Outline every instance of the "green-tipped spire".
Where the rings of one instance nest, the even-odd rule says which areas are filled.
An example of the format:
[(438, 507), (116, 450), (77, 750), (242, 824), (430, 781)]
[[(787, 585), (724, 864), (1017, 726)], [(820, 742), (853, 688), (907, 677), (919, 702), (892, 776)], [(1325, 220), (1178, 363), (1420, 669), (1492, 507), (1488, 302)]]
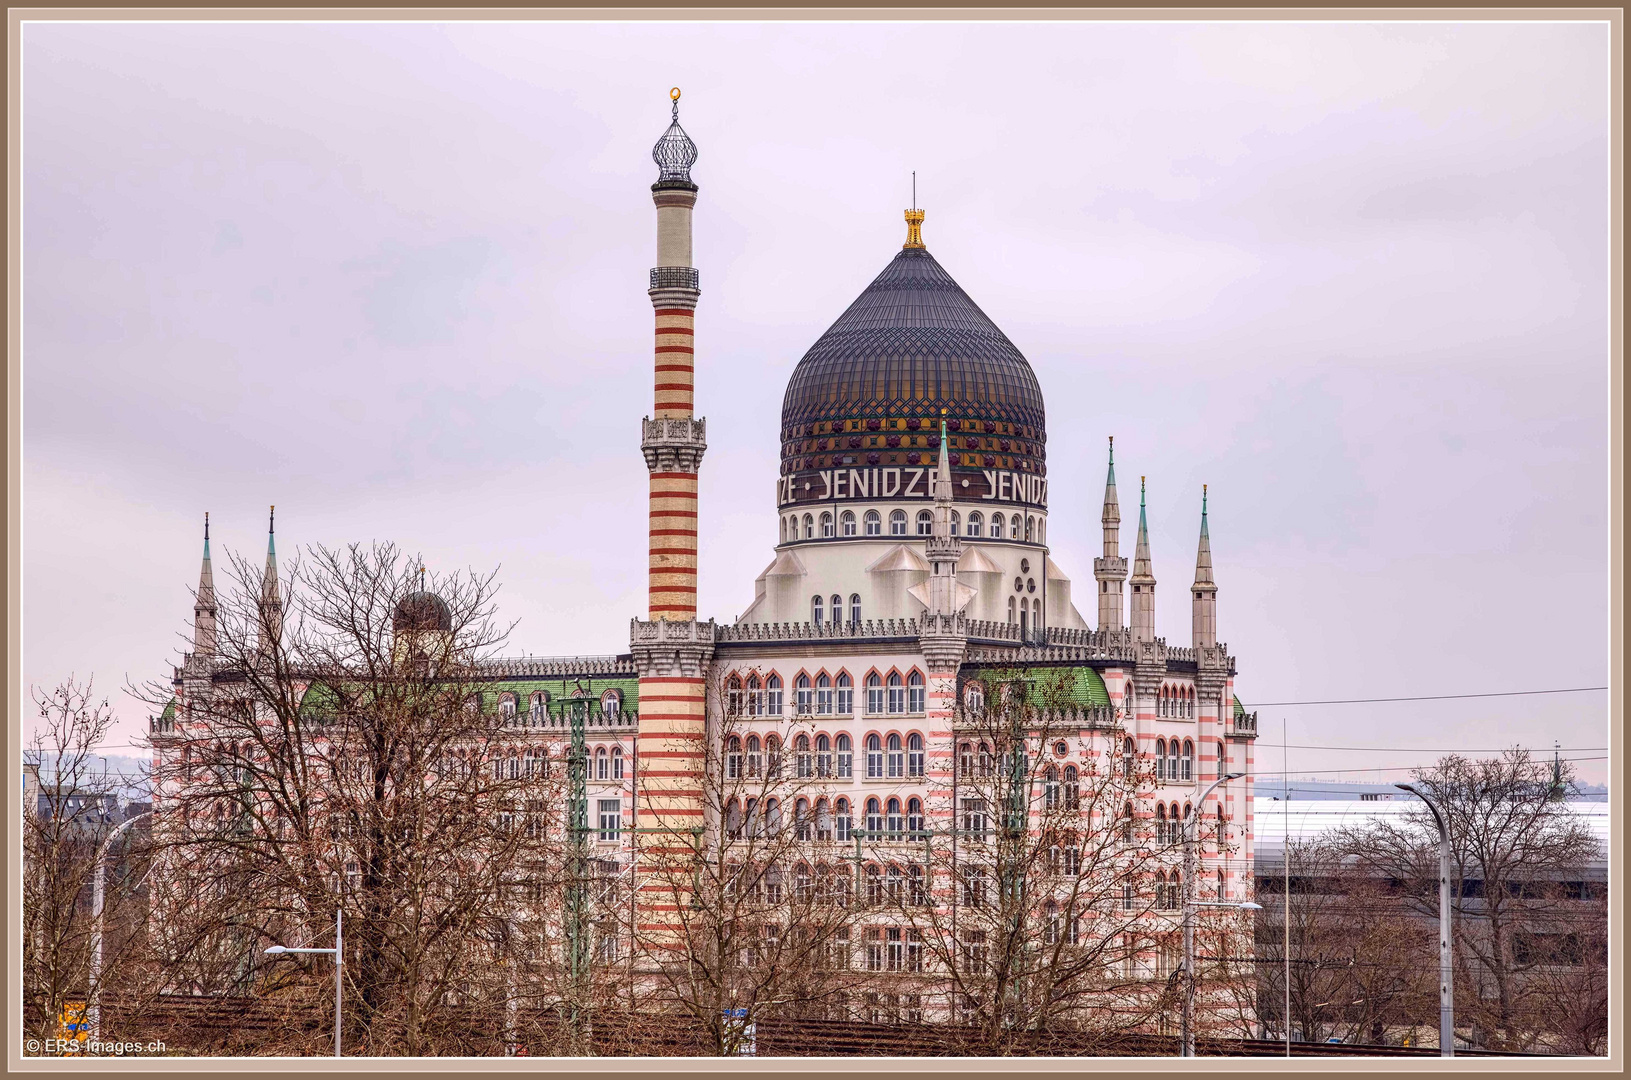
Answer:
[(1155, 580), (1153, 576), (1147, 530), (1146, 498), (1145, 477), (1141, 476), (1140, 487), (1140, 513), (1132, 581), (1141, 584), (1153, 584)]
[(204, 527), (204, 544), (199, 581), (195, 596), (195, 619), (194, 652), (202, 656), (208, 656), (214, 653), (216, 645), (216, 627), (217, 605), (213, 583), (211, 559), (209, 545), (209, 515), (206, 511)]
[(260, 605), (259, 652), (263, 657), (269, 655), (281, 635), (282, 611), (275, 547), (275, 504), (269, 510), (268, 552), (263, 579)]
[(1207, 506), (1207, 486), (1203, 484), (1203, 503), (1194, 589), (1215, 591), (1213, 576), (1212, 556), (1210, 551)]

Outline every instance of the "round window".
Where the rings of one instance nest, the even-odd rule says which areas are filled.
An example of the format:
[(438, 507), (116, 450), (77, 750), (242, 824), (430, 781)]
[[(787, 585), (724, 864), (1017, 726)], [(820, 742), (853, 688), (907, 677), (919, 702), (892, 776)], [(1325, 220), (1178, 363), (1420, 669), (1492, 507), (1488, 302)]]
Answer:
[(1063, 741), (1059, 741), (1054, 744), (1054, 751), (1057, 756), (1063, 757), (1068, 754), (1068, 745)]
[(1024, 592), (1024, 580), (1017, 576), (1014, 583), (1015, 592)]
[(1020, 570), (1023, 575), (1029, 572), (1029, 564), (1028, 559), (1022, 559), (1020, 565)]
[(1034, 593), (1036, 590), (1036, 584), (1033, 578), (1026, 581), (1027, 591)]

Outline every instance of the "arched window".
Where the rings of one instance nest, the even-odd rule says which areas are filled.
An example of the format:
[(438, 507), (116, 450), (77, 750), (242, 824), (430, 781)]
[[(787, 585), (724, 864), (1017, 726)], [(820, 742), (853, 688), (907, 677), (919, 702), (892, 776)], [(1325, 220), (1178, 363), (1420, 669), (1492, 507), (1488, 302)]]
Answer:
[(950, 518), (950, 534), (956, 536), (960, 534), (960, 514), (956, 511), (952, 511)]
[[(870, 906), (878, 906), (883, 902), (882, 881), (878, 866), (870, 863), (865, 869), (864, 874), (866, 886), (866, 903)], [(871, 832), (872, 812), (877, 800), (869, 799), (867, 804), (868, 810), (868, 828)], [(881, 968), (881, 957), (877, 957), (876, 968)], [(869, 966), (874, 966), (872, 962), (874, 958), (869, 957)]]
[(726, 827), (727, 837), (733, 839), (741, 839), (744, 832), (741, 807), (737, 800), (733, 798), (727, 803), (726, 812)]
[(506, 693), (500, 696), (499, 707), (501, 717), (504, 726), (509, 727), (514, 726), (517, 713), (517, 702), (514, 695)]
[(1163, 737), (1156, 741), (1155, 761), (1156, 777), (1157, 781), (1162, 781), (1166, 779), (1166, 741)]
[(1022, 639), (1028, 632), (1028, 622), (1029, 610), (1026, 601), (1021, 599), (1018, 604), (1019, 622), (1020, 632)]
[(1157, 804), (1156, 811), (1156, 839), (1157, 845), (1165, 845), (1168, 841), (1166, 809), (1163, 804)]
[[(813, 894), (811, 882), (810, 870), (807, 864), (801, 862), (795, 865), (794, 878), (794, 894), (797, 900), (801, 903), (807, 904), (811, 902)], [(809, 839), (805, 835), (802, 839)]]
[(803, 538), (810, 539), (814, 537), (814, 523), (812, 515), (806, 513), (803, 517)]
[(961, 777), (970, 778), (974, 776), (974, 761), (972, 744), (968, 742), (962, 742), (959, 747), (958, 773)]
[(876, 536), (881, 534), (881, 518), (877, 511), (870, 510), (865, 513), (864, 520), (864, 525), (865, 535), (872, 536)]
[(849, 799), (839, 798), (835, 805), (836, 839), (840, 842), (849, 841), (852, 824)]
[(887, 739), (886, 774), (889, 778), (899, 778), (905, 775), (905, 758), (901, 737), (897, 734), (891, 734)]
[(795, 707), (797, 715), (806, 716), (811, 714), (813, 707), (813, 697), (811, 683), (808, 675), (802, 673), (795, 679)]
[[(927, 895), (922, 867), (913, 863), (908, 869), (908, 885), (907, 902), (915, 906), (921, 906), (927, 904)], [(914, 966), (912, 970), (921, 970), (919, 966)], [(922, 964), (920, 959), (917, 964)]]
[(964, 703), (965, 711), (972, 714), (977, 714), (983, 711), (984, 705), (984, 690), (982, 685), (976, 682), (971, 682), (965, 685), (964, 694)]
[(1131, 737), (1125, 739), (1123, 747), (1123, 775), (1130, 779), (1136, 775), (1136, 744)]
[(994, 763), (990, 749), (986, 742), (982, 741), (978, 744), (978, 753), (979, 775), (983, 777), (991, 777), (993, 773), (993, 767)]
[(788, 519), (782, 518), (780, 524), (781, 543), (786, 543), (788, 540)]
[(842, 535), (846, 537), (852, 537), (856, 535), (856, 519), (853, 511), (844, 511), (840, 516), (840, 527)]
[(889, 522), (891, 535), (904, 536), (907, 532), (907, 516), (904, 510), (897, 510), (891, 512)]
[(843, 600), (840, 595), (835, 594), (830, 597), (831, 604), (830, 609), (832, 623), (836, 626), (842, 622), (844, 613)]
[(915, 670), (909, 674), (907, 681), (907, 711), (911, 713), (921, 713), (925, 711), (925, 693), (923, 674)]
[(761, 775), (763, 764), (761, 744), (758, 735), (750, 735), (746, 741), (746, 772), (749, 777), (755, 777)]
[(820, 519), (821, 536), (824, 538), (832, 538), (834, 535), (834, 520), (831, 512), (822, 512)]
[(982, 536), (983, 516), (980, 512), (975, 511), (970, 513), (968, 517), (968, 530), (967, 535), (970, 537), (978, 537)]
[(1013, 625), (1018, 621), (1017, 616), (1016, 599), (1011, 595), (1008, 600), (1008, 616), (1007, 620), (1008, 624)]
[(833, 775), (833, 762), (830, 738), (825, 734), (819, 734), (816, 739), (816, 776), (825, 778)]
[(774, 838), (779, 835), (782, 823), (780, 805), (779, 800), (773, 798), (766, 800), (764, 816), (764, 835)]
[(1054, 945), (1059, 942), (1062, 926), (1057, 902), (1050, 900), (1046, 904), (1044, 910), (1045, 919), (1043, 935), (1044, 945)]
[(908, 799), (907, 808), (907, 829), (913, 839), (921, 839), (925, 829), (922, 799), (915, 797)]
[(853, 774), (853, 756), (850, 736), (846, 734), (838, 734), (836, 741), (837, 767), (837, 778), (842, 779), (850, 779)]
[(1025, 539), (1028, 543), (1034, 540), (1035, 524), (1035, 517), (1027, 516), (1025, 523)]
[(767, 770), (767, 774), (771, 779), (779, 778), (781, 774), (782, 754), (780, 741), (776, 735), (767, 735), (765, 742)]
[(817, 801), (815, 813), (816, 837), (818, 841), (829, 841), (833, 839), (833, 816), (827, 799), (823, 798)]
[(884, 761), (882, 744), (879, 736), (875, 733), (866, 736), (867, 766), (866, 776), (870, 779), (884, 777)]
[[(903, 886), (903, 875), (898, 865), (890, 865), (886, 872), (886, 888), (888, 901), (894, 904), (899, 904), (902, 900)], [(899, 957), (893, 954), (899, 951), (899, 945), (891, 944), (891, 955), (888, 966), (890, 970), (900, 970), (901, 966)], [(891, 804), (898, 810), (898, 800), (891, 800)], [(898, 938), (898, 931), (892, 931), (891, 938)]]
[(1195, 751), (1193, 741), (1186, 739), (1183, 744), (1182, 777), (1184, 781), (1190, 781), (1194, 775), (1195, 761)]
[(837, 679), (836, 702), (836, 710), (838, 715), (852, 715), (854, 711), (853, 702), (853, 689), (851, 677), (845, 672), (841, 672)]
[(876, 672), (871, 672), (866, 679), (867, 703), (867, 713), (872, 714), (881, 714), (885, 711), (884, 702), (884, 691), (881, 678)]
[(601, 747), (596, 750), (595, 755), (596, 780), (606, 780), (610, 778), (609, 771), (609, 757), (605, 747)]
[(1032, 602), (1032, 624), (1034, 629), (1039, 632), (1043, 629), (1043, 614), (1042, 603), (1040, 599), (1034, 599)]
[(1217, 775), (1220, 777), (1228, 773), (1228, 755), (1226, 745), (1221, 739), (1217, 744)]
[(815, 712), (819, 715), (831, 715), (833, 708), (833, 694), (830, 677), (823, 672), (816, 678), (815, 701)]
[(1063, 782), (1063, 793), (1064, 805), (1067, 810), (1075, 810), (1079, 809), (1080, 792), (1078, 780), (1078, 771), (1075, 765), (1067, 765), (1064, 771)]
[(749, 675), (746, 686), (747, 713), (751, 716), (758, 716), (763, 714), (763, 694), (759, 679), (756, 675)]
[(907, 772), (909, 777), (920, 778), (924, 776), (924, 743), (921, 735), (915, 733), (908, 736), (907, 743)]
[(1050, 765), (1045, 771), (1044, 778), (1044, 806), (1048, 809), (1056, 809), (1060, 802), (1059, 773), (1055, 767)]
[(824, 604), (822, 596), (814, 595), (811, 602), (812, 622), (819, 627), (824, 621)]
[(999, 539), (1003, 538), (1005, 530), (1005, 518), (1001, 513), (992, 515), (990, 526), (990, 535), (992, 538)]
[(620, 780), (624, 778), (624, 753), (620, 746), (613, 747), (611, 756), (612, 762), (612, 779)]
[(543, 726), (547, 712), (547, 705), (548, 697), (546, 692), (537, 692), (531, 696), (529, 708), (529, 719), (531, 726), (538, 727)]
[(905, 711), (905, 694), (903, 680), (898, 672), (891, 672), (887, 680), (887, 701), (889, 713), (901, 713)]
[(795, 739), (795, 772), (797, 777), (801, 779), (813, 777), (814, 761), (811, 752), (810, 740), (808, 736), (801, 734)]
[(766, 694), (766, 714), (774, 716), (781, 716), (783, 709), (783, 685), (779, 675), (772, 674), (767, 679), (765, 684)]
[(892, 797), (887, 800), (886, 811), (886, 828), (890, 839), (897, 840), (902, 838), (904, 831), (904, 820), (901, 811), (901, 803), (899, 797)]
[(933, 528), (933, 513), (927, 509), (919, 511), (916, 518), (917, 531), (918, 535), (927, 536), (932, 534)]
[(1166, 910), (1168, 906), (1167, 899), (1167, 877), (1164, 871), (1157, 871), (1155, 883), (1155, 909), (1160, 910)]
[(1170, 781), (1176, 781), (1180, 779), (1180, 745), (1178, 739), (1172, 739), (1168, 744), (1167, 777)]
[(1132, 804), (1129, 802), (1125, 804), (1121, 819), (1122, 842), (1130, 843), (1133, 841), (1135, 816)]
[(850, 598), (850, 624), (858, 627), (861, 622), (861, 598), (859, 594), (852, 594)]

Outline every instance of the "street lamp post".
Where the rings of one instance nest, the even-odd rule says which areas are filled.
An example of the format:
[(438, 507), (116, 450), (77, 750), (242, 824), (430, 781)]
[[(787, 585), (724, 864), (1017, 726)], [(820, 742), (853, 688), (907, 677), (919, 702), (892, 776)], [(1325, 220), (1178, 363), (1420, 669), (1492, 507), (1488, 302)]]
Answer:
[(1194, 914), (1197, 907), (1239, 907), (1251, 910), (1258, 906), (1248, 903), (1202, 903), (1193, 899), (1196, 862), (1195, 848), (1195, 823), (1205, 804), (1206, 800), (1217, 787), (1230, 780), (1242, 777), (1244, 773), (1237, 772), (1220, 776), (1207, 787), (1196, 802), (1184, 822), (1183, 851), (1184, 865), (1181, 885), (1183, 892), (1182, 925), (1185, 984), (1183, 994), (1181, 1035), (1182, 1057), (1195, 1057), (1193, 1018), (1195, 980), (1194, 975)]
[(103, 930), (105, 902), (105, 859), (115, 839), (135, 822), (150, 815), (151, 811), (145, 811), (129, 818), (115, 827), (103, 841), (96, 853), (94, 863), (92, 911), (92, 951), (89, 984), (91, 998), (88, 1017), (92, 1038), (100, 1038), (100, 981), (103, 962), (104, 937)]
[(335, 947), (329, 949), (317, 948), (289, 948), (281, 946), (272, 946), (265, 950), (268, 955), (303, 954), (328, 954), (335, 956), (335, 1009), (334, 1052), (336, 1057), (342, 1056), (342, 1033), (341, 1010), (342, 1001), (343, 945), (342, 931), (343, 911), (337, 906), (335, 927), (336, 941)]
[(1440, 838), (1439, 882), (1440, 930), (1440, 1039), (1441, 1057), (1454, 1057), (1454, 1016), (1450, 881), (1451, 846), (1446, 822), (1433, 800), (1410, 784), (1396, 782), (1395, 787), (1415, 795), (1425, 803), (1431, 812), (1438, 829)]

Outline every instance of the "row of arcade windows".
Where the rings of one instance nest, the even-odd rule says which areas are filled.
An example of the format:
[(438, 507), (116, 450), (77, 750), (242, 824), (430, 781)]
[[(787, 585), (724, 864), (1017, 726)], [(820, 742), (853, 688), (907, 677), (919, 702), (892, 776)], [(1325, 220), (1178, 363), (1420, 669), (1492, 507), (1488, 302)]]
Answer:
[(1163, 717), (1194, 718), (1196, 714), (1196, 701), (1194, 688), (1188, 687), (1163, 685), (1159, 693), (1158, 702), (1158, 715)]
[[(925, 775), (925, 744), (921, 734), (891, 734), (886, 737), (872, 733), (864, 741), (866, 778), (874, 779), (921, 778)], [(800, 778), (852, 778), (854, 770), (853, 744), (849, 735), (841, 733), (834, 738), (822, 732), (813, 737), (802, 734), (795, 739), (793, 750), (795, 773)], [(781, 776), (782, 760), (781, 744), (775, 735), (766, 736), (762, 742), (756, 734), (745, 738), (733, 735), (726, 742), (726, 774), (729, 779), (766, 775)]]
[[(874, 672), (868, 674), (864, 684), (866, 713), (872, 715), (923, 713), (926, 708), (924, 676), (914, 669), (904, 678), (894, 670), (885, 678)], [(795, 679), (795, 715), (855, 715), (854, 684), (847, 672), (840, 672), (836, 680), (824, 672), (813, 680), (805, 673)], [(780, 716), (783, 712), (783, 685), (779, 675), (771, 674), (762, 683), (757, 676), (749, 676), (745, 682), (733, 675), (726, 685), (726, 708), (729, 715)]]
[[(842, 595), (833, 594), (830, 599), (830, 607), (825, 606), (821, 595), (813, 596), (811, 602), (812, 622), (817, 626), (825, 624), (829, 613), (831, 623), (836, 624), (843, 622), (844, 614), (844, 604)], [(849, 599), (849, 622), (851, 626), (858, 626), (862, 620), (862, 606), (859, 594), (852, 594)]]
[[(789, 515), (782, 520), (782, 543), (804, 540), (885, 535), (884, 518), (877, 510), (868, 510), (858, 518), (854, 511), (843, 511), (836, 516), (828, 510), (819, 514)], [(953, 510), (950, 521), (950, 534), (979, 538), (1004, 539), (1041, 543), (1045, 542), (1045, 520), (1032, 515), (993, 513), (988, 522), (982, 512), (976, 511), (968, 514), (965, 533), (961, 514)], [(932, 535), (934, 513), (926, 509), (917, 512), (914, 519), (909, 518), (907, 510), (897, 509), (889, 513), (887, 536)], [(915, 522), (915, 530), (908, 527)]]

